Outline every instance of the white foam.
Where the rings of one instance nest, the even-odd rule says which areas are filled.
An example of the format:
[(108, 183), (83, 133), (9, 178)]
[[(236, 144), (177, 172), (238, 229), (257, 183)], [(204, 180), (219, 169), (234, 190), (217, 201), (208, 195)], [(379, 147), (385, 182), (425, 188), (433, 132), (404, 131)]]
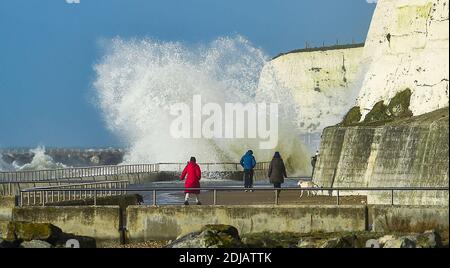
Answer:
[(30, 150), (30, 152), (34, 154), (33, 158), (31, 162), (23, 165), (24, 166), (15, 166), (16, 171), (17, 170), (38, 170), (55, 169), (68, 167), (66, 165), (59, 163), (55, 162), (51, 156), (45, 154), (45, 147), (41, 146), (39, 146), (35, 148)]
[[(159, 162), (186, 162), (191, 155), (196, 156), (198, 162), (238, 162), (242, 154), (248, 149), (252, 149), (258, 161), (269, 161), (275, 150), (279, 150), (287, 163), (292, 174), (309, 174), (309, 161), (299, 140), (299, 133), (292, 121), (294, 110), (290, 104), (292, 98), (275, 85), (264, 88), (258, 88), (258, 82), (261, 71), (268, 58), (261, 50), (254, 47), (242, 36), (232, 37), (219, 38), (206, 45), (192, 47), (176, 42), (160, 42), (149, 39), (139, 40), (125, 40), (118, 38), (112, 40), (103, 59), (94, 68), (97, 74), (94, 88), (108, 128), (122, 138), (130, 147), (124, 158), (126, 163)], [(169, 114), (170, 104), (184, 102), (191, 106), (193, 94), (201, 95), (202, 101), (219, 103), (280, 102), (280, 129), (278, 147), (273, 150), (258, 150), (259, 141), (254, 139), (175, 139), (170, 136), (169, 127), (174, 117)]]

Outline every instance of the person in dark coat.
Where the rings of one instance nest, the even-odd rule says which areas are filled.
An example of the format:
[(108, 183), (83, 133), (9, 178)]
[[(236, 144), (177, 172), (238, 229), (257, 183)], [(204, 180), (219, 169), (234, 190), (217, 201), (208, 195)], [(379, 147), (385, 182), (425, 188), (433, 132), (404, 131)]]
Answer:
[[(268, 176), (270, 181), (270, 183), (274, 184), (274, 188), (281, 188), (281, 184), (284, 183), (284, 178), (286, 178), (287, 177), (286, 170), (284, 163), (279, 152), (275, 152), (273, 158), (270, 163), (268, 172)], [(279, 194), (279, 189), (278, 192)]]
[[(256, 165), (256, 161), (253, 155), (253, 151), (252, 150), (248, 150), (245, 155), (241, 157), (240, 163), (244, 170), (244, 186), (246, 189), (248, 188), (252, 188), (253, 186), (253, 176), (254, 172), (253, 170)], [(247, 193), (249, 190), (245, 190)], [(251, 191), (253, 191), (254, 190), (250, 190)]]
[[(199, 166), (196, 162), (196, 158), (195, 157), (191, 157), (189, 162), (187, 164), (182, 173), (180, 177), (180, 180), (184, 180), (187, 174), (187, 176), (184, 186), (186, 188), (200, 188), (201, 170)], [(185, 200), (184, 204), (189, 206), (189, 196), (190, 194), (194, 194), (196, 198), (196, 201), (197, 205), (201, 205), (201, 201), (200, 203), (198, 196), (200, 194), (200, 190), (195, 190), (187, 189), (183, 192), (185, 192)]]
[(311, 177), (315, 177), (314, 176), (315, 167), (319, 153), (319, 150), (318, 152), (317, 150), (315, 155), (311, 157), (312, 173)]

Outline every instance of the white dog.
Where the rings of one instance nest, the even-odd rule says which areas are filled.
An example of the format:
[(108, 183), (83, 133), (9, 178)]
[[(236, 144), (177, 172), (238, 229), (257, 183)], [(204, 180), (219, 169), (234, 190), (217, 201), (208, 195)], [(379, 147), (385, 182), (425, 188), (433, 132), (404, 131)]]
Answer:
[[(299, 180), (297, 185), (301, 188), (315, 188), (320, 189), (320, 187), (318, 185), (311, 181), (305, 181)], [(305, 191), (307, 195), (308, 196), (312, 195), (316, 196), (318, 191), (319, 190), (301, 190), (300, 193), (300, 199), (303, 195)]]

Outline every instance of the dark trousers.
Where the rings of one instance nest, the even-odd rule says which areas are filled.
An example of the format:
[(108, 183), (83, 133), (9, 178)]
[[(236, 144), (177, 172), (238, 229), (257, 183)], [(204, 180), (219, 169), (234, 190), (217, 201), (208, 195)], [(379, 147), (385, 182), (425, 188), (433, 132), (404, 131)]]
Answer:
[(253, 170), (244, 170), (244, 187), (247, 188), (252, 188), (253, 186), (253, 172), (254, 174)]

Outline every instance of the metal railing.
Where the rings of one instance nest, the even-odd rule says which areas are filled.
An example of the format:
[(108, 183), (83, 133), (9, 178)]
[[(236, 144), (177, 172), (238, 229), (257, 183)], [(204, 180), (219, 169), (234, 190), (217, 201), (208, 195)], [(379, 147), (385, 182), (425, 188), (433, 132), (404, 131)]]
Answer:
[(39, 187), (39, 185), (47, 186), (51, 186), (67, 184), (72, 184), (87, 183), (96, 182), (95, 177), (87, 177), (85, 178), (80, 178), (80, 180), (66, 179), (55, 179), (43, 181), (26, 180), (18, 182), (4, 182), (0, 181), (0, 196), (14, 196), (19, 194), (22, 188)]
[(93, 199), (95, 206), (98, 197), (126, 195), (126, 189), (129, 185), (128, 180), (121, 180), (119, 181), (108, 181), (85, 183), (78, 183), (63, 185), (30, 188), (21, 190), (20, 192), (19, 201), (20, 206), (33, 206), (40, 205), (44, 206), (53, 203), (68, 201), (82, 200), (89, 199)]
[[(359, 191), (368, 192), (374, 191), (377, 192), (390, 192), (390, 204), (395, 205), (394, 198), (396, 192), (409, 191), (449, 191), (449, 187), (339, 187), (335, 188), (331, 187), (311, 188), (285, 187), (287, 188), (255, 187), (250, 190), (259, 191), (270, 191), (274, 192), (274, 204), (279, 205), (279, 193), (282, 191), (328, 191), (332, 195), (335, 191), (336, 195), (336, 205), (341, 205), (341, 192), (357, 192)], [(218, 191), (219, 192), (242, 191), (249, 190), (248, 188), (239, 187), (203, 187), (199, 188), (163, 187), (151, 187), (147, 188), (131, 188), (121, 189), (121, 193), (136, 192), (153, 192), (152, 201), (153, 205), (157, 206), (157, 192), (181, 192), (187, 190), (213, 191), (213, 205), (218, 205), (217, 198)], [(44, 193), (49, 191), (74, 192), (90, 192), (90, 197), (94, 198), (94, 205), (96, 204), (95, 199), (98, 196), (103, 196), (102, 193), (110, 191), (112, 189), (88, 188), (90, 189), (76, 188), (65, 189), (63, 188), (57, 188), (44, 187), (40, 188), (25, 189), (20, 192), (20, 200), (23, 200), (22, 197), (31, 192), (40, 192), (41, 196), (46, 194)], [(20, 206), (25, 203), (20, 202)], [(40, 202), (44, 205), (45, 205), (45, 202)]]
[[(90, 167), (78, 167), (44, 170), (5, 171), (0, 172), (0, 182), (11, 182), (34, 181), (45, 181), (63, 179), (79, 179), (87, 177), (134, 174), (158, 172), (161, 171), (176, 171), (181, 172), (187, 163), (158, 163), (154, 164), (145, 164), (123, 165), (94, 166)], [(239, 163), (199, 163), (203, 171), (241, 171), (242, 169)], [(258, 162), (256, 165), (255, 170), (267, 170), (270, 162)]]
[(149, 173), (158, 171), (158, 164), (137, 164), (135, 165), (115, 165), (103, 166), (83, 167), (63, 168), (59, 169), (43, 170), (10, 171), (0, 172), (0, 181), (5, 182), (19, 182), (25, 180), (38, 181), (42, 181), (60, 179), (67, 179), (100, 176), (117, 175), (128, 174)]

